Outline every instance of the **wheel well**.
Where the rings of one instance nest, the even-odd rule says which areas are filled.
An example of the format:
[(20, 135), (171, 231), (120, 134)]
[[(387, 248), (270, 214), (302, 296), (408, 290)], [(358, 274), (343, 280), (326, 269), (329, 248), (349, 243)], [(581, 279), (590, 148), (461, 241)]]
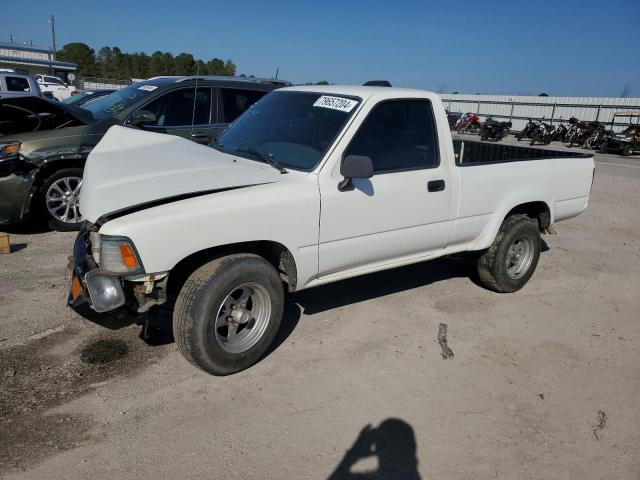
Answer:
[(192, 273), (201, 266), (216, 258), (223, 256), (240, 253), (252, 253), (260, 256), (270, 262), (279, 273), (283, 282), (287, 284), (290, 292), (295, 291), (297, 283), (297, 268), (292, 253), (283, 245), (273, 241), (252, 241), (220, 246), (207, 249), (194, 253), (182, 260), (171, 269), (167, 287), (168, 293), (177, 292)]
[(539, 201), (521, 204), (515, 207), (506, 215), (506, 218), (514, 214), (524, 214), (537, 220), (541, 231), (549, 227), (551, 220), (549, 207), (545, 202)]
[(41, 166), (35, 176), (34, 187), (39, 188), (44, 184), (45, 179), (57, 171), (68, 168), (83, 168), (86, 160), (83, 157), (78, 159), (66, 159), (49, 161)]
[(48, 161), (38, 168), (35, 174), (33, 184), (31, 188), (31, 194), (25, 206), (25, 215), (38, 215), (42, 213), (39, 208), (37, 198), (42, 193), (41, 190), (45, 180), (51, 175), (57, 171), (67, 168), (83, 168), (86, 160), (85, 158), (78, 158), (76, 159), (68, 159)]

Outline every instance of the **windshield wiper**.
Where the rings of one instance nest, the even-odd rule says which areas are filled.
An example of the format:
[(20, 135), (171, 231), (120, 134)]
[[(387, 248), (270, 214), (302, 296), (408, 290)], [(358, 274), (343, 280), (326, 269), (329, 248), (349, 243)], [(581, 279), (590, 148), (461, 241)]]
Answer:
[(261, 151), (254, 147), (238, 147), (234, 150), (240, 152), (245, 152), (253, 155), (271, 166), (276, 169), (283, 175), (289, 172), (283, 167), (274, 159), (272, 155)]

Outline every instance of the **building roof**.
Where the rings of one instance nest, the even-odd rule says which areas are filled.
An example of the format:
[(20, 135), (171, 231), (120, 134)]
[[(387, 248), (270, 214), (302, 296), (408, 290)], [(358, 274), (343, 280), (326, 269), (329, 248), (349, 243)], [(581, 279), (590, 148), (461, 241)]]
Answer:
[(77, 64), (66, 62), (42, 60), (22, 58), (19, 57), (3, 56), (0, 55), (0, 64), (6, 63), (23, 65), (32, 66), (50, 66), (53, 68), (65, 70), (70, 70), (75, 71), (77, 68)]

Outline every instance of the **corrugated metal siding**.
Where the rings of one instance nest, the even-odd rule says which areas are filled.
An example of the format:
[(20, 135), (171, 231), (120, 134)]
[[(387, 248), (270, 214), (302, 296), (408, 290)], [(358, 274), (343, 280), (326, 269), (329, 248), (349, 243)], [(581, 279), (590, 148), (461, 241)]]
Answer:
[[(544, 118), (555, 123), (568, 120), (572, 115), (583, 121), (599, 121), (605, 123), (610, 123), (615, 112), (630, 110), (640, 112), (640, 98), (586, 97), (554, 97), (520, 96), (478, 95), (440, 94), (446, 108), (453, 112), (471, 112), (478, 113), (483, 121), (490, 116), (501, 121), (511, 120), (514, 125), (512, 130), (521, 130), (526, 124), (528, 118), (539, 119)], [(621, 130), (629, 118), (618, 118), (613, 130)]]

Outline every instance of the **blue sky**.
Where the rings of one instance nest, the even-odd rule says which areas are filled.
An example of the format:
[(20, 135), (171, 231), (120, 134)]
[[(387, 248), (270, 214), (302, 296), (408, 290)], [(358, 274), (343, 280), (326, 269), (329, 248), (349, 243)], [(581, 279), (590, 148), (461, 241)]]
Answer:
[(333, 83), (359, 84), (370, 79), (388, 79), (395, 85), (449, 92), (503, 94), (534, 94), (546, 92), (552, 95), (619, 96), (624, 85), (630, 85), (633, 96), (640, 96), (640, 0), (541, 0), (527, 1), (407, 0), (403, 2), (346, 0), (313, 2), (295, 1), (178, 1), (158, 0), (145, 2), (56, 0), (48, 1), (21, 0), (9, 6), (11, 22), (4, 22), (0, 32), (0, 41), (7, 41), (12, 32), (18, 40), (50, 45), (49, 12), (56, 14), (58, 47), (70, 42), (84, 42), (97, 50), (104, 45), (117, 46), (127, 52), (164, 50), (177, 54), (185, 51), (205, 60), (215, 57), (234, 59), (240, 73), (271, 77), (280, 66), (280, 77), (295, 82), (327, 80)]

